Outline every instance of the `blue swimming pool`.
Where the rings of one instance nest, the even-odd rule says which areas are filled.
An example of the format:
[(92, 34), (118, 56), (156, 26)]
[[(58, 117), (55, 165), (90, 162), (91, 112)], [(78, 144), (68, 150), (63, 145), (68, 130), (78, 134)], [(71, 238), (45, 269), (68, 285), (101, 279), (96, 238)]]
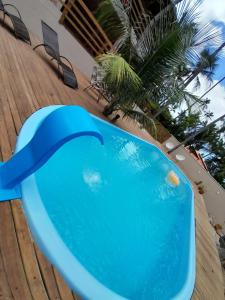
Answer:
[[(85, 136), (72, 140), (65, 144), (50, 158), (46, 164), (22, 183), (23, 206), (33, 235), (40, 248), (61, 273), (69, 285), (85, 299), (102, 300), (136, 299), (141, 300), (157, 299), (161, 300), (176, 299), (190, 299), (194, 287), (195, 275), (194, 207), (192, 190), (189, 182), (182, 172), (156, 147), (93, 116), (95, 124), (104, 137), (104, 146), (95, 138)], [(23, 147), (32, 136), (41, 120), (59, 106), (52, 106), (38, 111), (26, 121), (18, 138), (17, 151)], [(166, 179), (171, 170), (177, 174), (181, 183), (175, 187)]]

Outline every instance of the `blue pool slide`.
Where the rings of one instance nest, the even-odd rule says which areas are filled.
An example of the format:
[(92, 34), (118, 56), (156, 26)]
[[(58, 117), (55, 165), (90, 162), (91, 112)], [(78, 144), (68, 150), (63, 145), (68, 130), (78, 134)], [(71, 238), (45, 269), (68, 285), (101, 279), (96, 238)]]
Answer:
[(40, 124), (35, 134), (31, 139), (20, 151), (16, 153), (7, 161), (3, 163), (0, 163), (0, 201), (8, 200), (17, 198), (21, 198), (20, 183), (26, 178), (46, 163), (46, 162), (60, 147), (71, 139), (83, 136), (91, 136), (96, 137), (103, 145), (103, 139), (102, 135), (97, 128), (89, 114), (89, 113), (79, 106), (62, 106), (50, 113)]

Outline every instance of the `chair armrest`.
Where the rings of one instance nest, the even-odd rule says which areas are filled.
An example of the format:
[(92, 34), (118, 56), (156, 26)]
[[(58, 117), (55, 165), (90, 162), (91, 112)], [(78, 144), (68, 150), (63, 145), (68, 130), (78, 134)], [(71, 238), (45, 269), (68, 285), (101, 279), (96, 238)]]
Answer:
[[(50, 49), (55, 55), (56, 56), (51, 58), (54, 59), (56, 59), (59, 64), (60, 62), (60, 58), (52, 47), (44, 43), (42, 43), (37, 45), (32, 49), (35, 50), (40, 47), (42, 46)], [(50, 54), (49, 56), (51, 56)]]
[(60, 55), (60, 58), (62, 58), (66, 60), (69, 64), (73, 72), (74, 72), (73, 67), (70, 61), (65, 57)]
[[(4, 4), (3, 6), (5, 9), (5, 6), (9, 6), (14, 8), (17, 12), (19, 16), (20, 19), (22, 20), (21, 14), (20, 13), (16, 6), (15, 6), (11, 4)], [(7, 12), (7, 11), (6, 10), (6, 12)]]

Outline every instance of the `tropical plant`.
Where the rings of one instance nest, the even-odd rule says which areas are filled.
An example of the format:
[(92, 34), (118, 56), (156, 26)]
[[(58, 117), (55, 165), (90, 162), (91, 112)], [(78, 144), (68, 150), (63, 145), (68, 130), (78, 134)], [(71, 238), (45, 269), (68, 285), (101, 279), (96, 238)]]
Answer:
[[(196, 130), (193, 133), (188, 135), (185, 140), (184, 140), (180, 143), (170, 150), (169, 149), (168, 153), (171, 153), (179, 148), (183, 145), (185, 145), (191, 142), (192, 141), (194, 141), (195, 144), (195, 139), (196, 137), (201, 135), (206, 132), (213, 126), (218, 122), (222, 122), (224, 120), (225, 116), (225, 114), (223, 114), (223, 115), (214, 120), (210, 123), (208, 123), (208, 124), (204, 122), (199, 130), (194, 129)], [(223, 124), (223, 128), (225, 127)]]
[[(115, 35), (119, 37), (114, 44), (113, 53), (105, 54), (97, 59), (105, 75), (104, 80), (106, 83), (107, 91), (111, 96), (111, 101), (104, 111), (105, 115), (108, 115), (114, 111), (119, 109), (124, 111), (125, 115), (130, 115), (140, 122), (144, 114), (139, 110), (146, 111), (146, 107), (153, 105), (164, 107), (172, 105), (178, 106), (185, 100), (188, 106), (194, 102), (201, 102), (198, 97), (184, 89), (185, 80), (189, 81), (188, 77), (194, 70), (194, 66), (198, 66), (204, 60), (205, 65), (201, 70), (206, 71), (207, 51), (202, 50), (210, 41), (216, 43), (219, 36), (218, 32), (209, 25), (200, 28), (196, 21), (198, 16), (197, 9), (199, 5), (199, 1), (188, 1), (184, 0), (177, 5), (172, 3), (155, 17), (147, 15), (143, 16), (145, 25), (133, 22), (131, 16), (131, 6), (124, 7), (120, 0), (104, 0), (101, 5), (102, 15), (97, 12), (99, 20), (108, 20), (102, 24), (105, 30), (113, 30)], [(110, 64), (116, 68), (108, 68)], [(209, 62), (213, 66), (213, 59)], [(127, 74), (129, 74), (129, 80), (127, 81)], [(115, 25), (112, 29), (111, 23)], [(213, 67), (209, 71), (213, 72)], [(206, 76), (210, 76), (208, 72)]]
[[(203, 121), (201, 120), (200, 113), (199, 112), (195, 113), (191, 113), (187, 115), (182, 115), (177, 119), (173, 119), (171, 116), (171, 120), (164, 122), (166, 121), (162, 119), (163, 113), (159, 120), (164, 124), (165, 124), (167, 128), (170, 132), (172, 134), (179, 140), (183, 140), (187, 137), (186, 136), (191, 134), (202, 127), (203, 125)], [(205, 121), (204, 124), (206, 123)]]
[(214, 123), (205, 131), (196, 136), (194, 140), (188, 142), (196, 148), (194, 149), (200, 150), (204, 154), (204, 158), (207, 166), (211, 175), (225, 188), (225, 142), (224, 137), (225, 129), (225, 125), (219, 126)]
[[(188, 115), (184, 114), (180, 114), (177, 118), (173, 118), (168, 110), (166, 110), (160, 115), (159, 120), (177, 139), (184, 142), (180, 143), (179, 146), (184, 144), (190, 147), (190, 149), (199, 150), (205, 160), (207, 166), (212, 176), (225, 188), (225, 124), (223, 120), (225, 117), (224, 115), (213, 121), (214, 122), (209, 123), (213, 113), (207, 111), (207, 106), (204, 111), (205, 118), (203, 119), (200, 112), (190, 113)], [(221, 126), (221, 121), (223, 122)]]
[[(207, 91), (202, 94), (198, 100), (199, 100), (199, 103), (201, 99), (203, 102), (201, 104), (197, 103), (197, 107), (199, 111), (203, 109), (204, 110), (210, 102), (210, 100), (206, 98), (205, 100), (205, 98), (208, 93), (209, 93), (217, 86), (222, 82), (225, 80), (225, 76), (223, 76), (220, 80), (213, 84)], [(187, 111), (189, 113), (191, 113), (192, 109), (195, 108), (196, 108), (196, 103), (193, 103), (189, 106), (179, 114), (177, 116), (175, 119), (175, 120), (182, 116), (186, 115)]]
[[(200, 74), (207, 78), (211, 83), (212, 81), (215, 70), (218, 65), (218, 58), (219, 60), (218, 53), (216, 54), (218, 55), (212, 55), (209, 48), (204, 48), (200, 53), (199, 57), (195, 63), (191, 63), (191, 65), (188, 69), (188, 77), (187, 75), (184, 81), (184, 85), (186, 86), (192, 82), (193, 80), (197, 81), (195, 82), (195, 86), (197, 89), (200, 85), (200, 80), (198, 76)], [(200, 72), (194, 77), (193, 76), (193, 75), (200, 66), (201, 66)]]
[[(198, 64), (197, 64), (195, 69), (193, 71), (191, 75), (185, 83), (185, 87), (186, 87), (203, 71), (204, 71), (206, 61), (203, 61)], [(223, 50), (225, 46), (225, 42), (222, 42), (216, 49), (209, 57), (210, 60), (214, 61), (218, 59), (218, 54)]]
[[(185, 72), (184, 73), (180, 73), (182, 84), (184, 89), (193, 81), (195, 81), (194, 84), (195, 89), (197, 89), (201, 86), (200, 81), (199, 75), (201, 75), (206, 78), (209, 82), (210, 83), (212, 83), (213, 79), (213, 75), (215, 74), (215, 70), (218, 65), (219, 55), (219, 51), (221, 51), (223, 47), (219, 47), (220, 50), (215, 51), (211, 54), (210, 50), (207, 48), (200, 52), (200, 56), (199, 57), (195, 63), (191, 62), (191, 66), (185, 68)], [(204, 107), (205, 103), (203, 102), (207, 101), (207, 99), (203, 99), (207, 93), (215, 87), (218, 83), (215, 85), (205, 93), (196, 101), (191, 101), (191, 105), (189, 102), (186, 102), (187, 106), (187, 111), (189, 111), (190, 113), (192, 107), (194, 107), (198, 106), (199, 108)], [(158, 117), (167, 107), (167, 106), (171, 104), (169, 100), (168, 98), (168, 100), (157, 112), (154, 116), (154, 118)]]
[[(202, 112), (203, 112), (206, 118), (208, 118), (207, 115), (209, 113), (211, 117), (212, 116), (211, 113), (210, 113), (205, 110), (208, 108), (208, 104), (212, 101), (210, 99), (206, 98), (207, 99), (202, 99), (202, 95), (199, 99), (198, 103), (193, 102), (191, 105), (187, 106), (187, 108), (177, 115), (174, 119), (176, 122), (176, 120), (181, 118), (185, 116), (187, 115), (185, 114), (189, 114), (189, 115), (195, 112), (195, 111)], [(199, 103), (201, 99), (202, 101), (203, 102)]]
[(111, 114), (113, 111), (121, 109), (121, 99), (123, 99), (122, 108), (124, 112), (124, 117), (128, 116), (134, 119), (141, 124), (144, 128), (148, 129), (150, 133), (154, 136), (156, 136), (156, 128), (154, 123), (152, 119), (145, 114), (139, 109), (135, 103), (134, 99), (140, 97), (140, 93), (143, 93), (144, 98), (144, 93), (141, 80), (140, 78), (122, 56), (117, 54), (110, 53), (108, 54), (103, 54), (97, 58), (99, 65), (103, 71), (104, 78), (104, 82), (107, 87), (107, 92), (108, 98), (114, 97), (115, 100), (112, 101), (111, 105), (106, 107), (103, 114), (107, 115)]

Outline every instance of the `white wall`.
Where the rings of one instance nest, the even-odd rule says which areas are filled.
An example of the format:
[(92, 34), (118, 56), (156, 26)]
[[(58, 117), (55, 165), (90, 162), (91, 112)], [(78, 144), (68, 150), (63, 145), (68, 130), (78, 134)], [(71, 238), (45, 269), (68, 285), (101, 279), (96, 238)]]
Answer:
[[(185, 172), (190, 178), (194, 183), (194, 181), (198, 182), (202, 180), (204, 188), (204, 192), (203, 197), (205, 201), (208, 213), (212, 217), (214, 222), (223, 225), (223, 231), (225, 234), (225, 191), (221, 185), (200, 165), (184, 147), (181, 147), (175, 151), (170, 155), (174, 158), (177, 153), (184, 155), (186, 159), (178, 164)], [(176, 146), (179, 142), (172, 135), (168, 140), (163, 143), (164, 145), (168, 142), (172, 142)]]
[(60, 10), (49, 0), (8, 0), (4, 2), (14, 4), (18, 8), (26, 25), (30, 31), (36, 35), (42, 41), (41, 20), (45, 21), (49, 25), (58, 33), (60, 50), (61, 54), (65, 56), (71, 60), (73, 64), (77, 67), (88, 77), (90, 77), (95, 61), (91, 56), (78, 42), (64, 27), (63, 25), (59, 24), (59, 21), (61, 14)]

